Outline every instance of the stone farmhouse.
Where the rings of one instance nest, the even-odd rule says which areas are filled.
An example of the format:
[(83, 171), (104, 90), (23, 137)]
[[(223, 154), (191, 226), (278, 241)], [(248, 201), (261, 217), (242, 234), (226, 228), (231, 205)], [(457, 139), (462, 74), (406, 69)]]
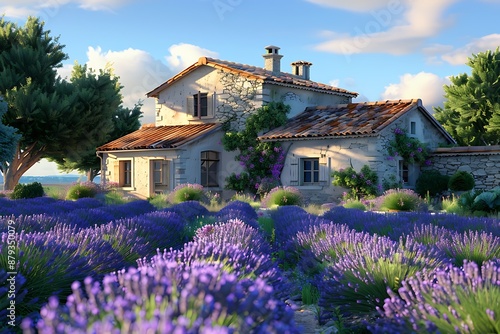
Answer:
[(212, 191), (217, 191), (229, 195), (224, 189), (226, 176), (241, 172), (241, 167), (235, 159), (235, 152), (226, 152), (220, 143), (223, 135), (222, 123), (230, 122), (233, 128), (243, 128), (247, 117), (260, 107), (270, 102), (283, 102), (291, 107), (288, 123), (282, 127), (270, 130), (259, 138), (264, 141), (281, 141), (287, 153), (281, 177), (282, 184), (293, 186), (320, 200), (328, 201), (337, 195), (331, 181), (332, 170), (352, 166), (358, 171), (365, 163), (378, 173), (380, 181), (395, 175), (407, 187), (413, 187), (419, 174), (419, 166), (406, 164), (397, 160), (388, 160), (384, 146), (395, 127), (407, 129), (408, 134), (428, 144), (430, 148), (436, 148), (441, 144), (453, 144), (454, 140), (423, 106), (419, 99), (352, 103), (357, 93), (310, 80), (311, 64), (305, 60), (291, 63), (291, 73), (282, 72), (279, 46), (266, 46), (264, 57), (264, 68), (205, 57), (147, 93), (147, 97), (156, 99), (156, 124), (145, 125), (139, 130), (96, 148), (102, 162), (102, 182), (117, 182), (122, 189), (143, 197), (170, 191), (180, 184), (197, 183)]

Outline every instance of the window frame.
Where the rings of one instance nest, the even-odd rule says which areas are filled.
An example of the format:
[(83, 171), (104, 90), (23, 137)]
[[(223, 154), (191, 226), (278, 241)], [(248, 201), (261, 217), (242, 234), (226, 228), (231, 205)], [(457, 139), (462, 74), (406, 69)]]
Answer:
[[(208, 102), (209, 98), (208, 97), (208, 93), (204, 93), (198, 92), (199, 93), (193, 95), (193, 117), (199, 118), (208, 117), (208, 113), (209, 109)], [(198, 110), (200, 111), (199, 116), (198, 114)]]
[[(320, 182), (320, 167), (319, 158), (307, 157), (309, 158), (301, 158), (300, 168), (301, 168), (300, 172), (301, 178), (301, 184), (304, 185), (312, 185), (319, 184)], [(311, 167), (306, 169), (306, 163), (311, 163)], [(308, 177), (306, 177), (306, 173), (311, 175)], [(306, 179), (310, 179), (312, 181), (306, 181)]]
[(124, 188), (133, 186), (132, 185), (132, 160), (120, 160), (119, 163), (119, 186)]
[[(218, 151), (210, 150), (200, 151), (200, 184), (204, 187), (219, 187), (219, 176), (220, 154)], [(215, 182), (211, 182), (212, 179)]]
[(398, 169), (398, 171), (399, 177), (403, 186), (407, 186), (409, 185), (410, 177), (410, 165), (403, 160), (399, 160)]

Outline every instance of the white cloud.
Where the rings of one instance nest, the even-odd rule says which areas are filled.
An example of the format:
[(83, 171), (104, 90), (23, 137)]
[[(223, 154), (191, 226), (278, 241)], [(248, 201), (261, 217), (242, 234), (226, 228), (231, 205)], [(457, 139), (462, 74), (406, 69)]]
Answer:
[[(172, 46), (168, 49), (170, 54), (164, 58), (168, 61), (167, 65), (155, 58), (145, 51), (131, 48), (120, 51), (104, 51), (99, 47), (89, 47), (87, 53), (87, 58), (86, 65), (90, 68), (97, 71), (104, 68), (109, 67), (113, 68), (113, 73), (119, 77), (119, 81), (122, 86), (123, 103), (125, 107), (133, 107), (139, 100), (143, 101), (142, 111), (145, 113), (141, 120), (143, 124), (148, 123), (153, 123), (155, 119), (155, 103), (154, 99), (146, 97), (146, 93), (163, 83), (175, 74), (196, 62), (200, 56), (217, 56), (217, 53), (191, 44), (177, 44)], [(63, 78), (70, 79), (73, 64), (65, 64), (62, 68), (58, 69), (58, 74)]]
[(500, 34), (491, 34), (474, 40), (463, 47), (447, 53), (441, 56), (442, 59), (450, 64), (455, 65), (463, 65), (467, 62), (469, 57), (472, 57), (472, 54), (476, 54), (480, 52), (484, 52), (488, 50), (494, 51), (498, 47), (500, 46)]
[(170, 55), (165, 57), (170, 67), (176, 71), (180, 71), (190, 66), (198, 61), (201, 56), (214, 57), (214, 58), (218, 57), (218, 53), (200, 47), (192, 44), (181, 43), (172, 45), (169, 49)]
[[(373, 6), (366, 1), (351, 1), (351, 5), (347, 4), (343, 7), (352, 7), (352, 10), (361, 10), (370, 14), (371, 18), (364, 23), (351, 28), (354, 33), (347, 33), (330, 32), (330, 39), (316, 46), (317, 50), (349, 55), (363, 53), (387, 53), (397, 55), (410, 53), (420, 48), (427, 38), (433, 37), (448, 24), (442, 13), (452, 4), (459, 0), (423, 0), (419, 1), (407, 0), (392, 0), (382, 5), (382, 1), (376, 1)], [(339, 4), (339, 1), (329, 0), (309, 0), (318, 3)]]
[(104, 52), (100, 47), (95, 48), (89, 47), (87, 53), (88, 60), (86, 64), (90, 68), (96, 70), (105, 68), (108, 66), (112, 68), (115, 75), (117, 75), (122, 86), (123, 104), (127, 107), (133, 107), (139, 100), (143, 101), (142, 111), (145, 112), (141, 123), (149, 123), (154, 122), (155, 112), (154, 107), (154, 99), (147, 98), (145, 94), (165, 81), (174, 74), (167, 66), (160, 61), (154, 58), (148, 53), (144, 51), (135, 49), (130, 49), (119, 51), (108, 51)]
[[(387, 86), (381, 96), (381, 100), (408, 99), (422, 99), (423, 104), (427, 106), (442, 106), (444, 101), (444, 91), (443, 86), (450, 83), (449, 79), (440, 77), (435, 74), (426, 72), (422, 72), (415, 74), (410, 74), (408, 73), (401, 76), (399, 83), (394, 83)], [(432, 113), (432, 107), (427, 109)]]

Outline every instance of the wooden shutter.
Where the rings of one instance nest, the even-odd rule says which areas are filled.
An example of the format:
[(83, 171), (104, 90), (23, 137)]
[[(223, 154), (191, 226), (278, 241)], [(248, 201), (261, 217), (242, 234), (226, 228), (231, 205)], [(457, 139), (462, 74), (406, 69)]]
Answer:
[(290, 159), (290, 185), (298, 185), (299, 181), (299, 171), (298, 158), (294, 156), (291, 156)]
[(214, 117), (214, 115), (216, 108), (216, 93), (210, 94), (212, 95), (207, 94), (207, 117)]

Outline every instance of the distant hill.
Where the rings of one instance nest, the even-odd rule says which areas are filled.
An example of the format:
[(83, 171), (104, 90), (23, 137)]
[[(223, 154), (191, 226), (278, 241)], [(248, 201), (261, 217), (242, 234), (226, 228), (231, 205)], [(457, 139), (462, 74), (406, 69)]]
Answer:
[[(77, 182), (84, 182), (88, 179), (83, 175), (75, 175), (69, 174), (67, 175), (63, 175), (41, 176), (22, 176), (19, 182), (25, 184), (35, 182), (39, 182), (43, 185), (56, 184), (69, 184)], [(4, 185), (3, 184), (3, 177), (0, 173), (0, 184)], [(98, 183), (100, 179), (96, 178), (94, 181)]]

